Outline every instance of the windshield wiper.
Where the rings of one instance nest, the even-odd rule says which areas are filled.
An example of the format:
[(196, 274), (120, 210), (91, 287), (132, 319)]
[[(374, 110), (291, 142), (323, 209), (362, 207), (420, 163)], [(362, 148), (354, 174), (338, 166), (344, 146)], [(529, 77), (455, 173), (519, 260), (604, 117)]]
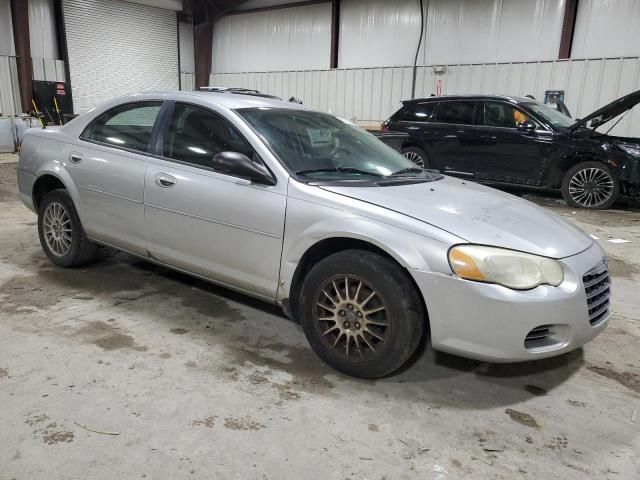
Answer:
[(417, 167), (409, 167), (397, 171), (392, 173), (391, 176), (396, 176), (408, 173), (423, 173), (424, 169)]
[(377, 177), (382, 175), (376, 173), (351, 167), (329, 167), (325, 168), (305, 169), (294, 172), (298, 175), (304, 175), (314, 173), (335, 172), (360, 174), (372, 176), (376, 176)]

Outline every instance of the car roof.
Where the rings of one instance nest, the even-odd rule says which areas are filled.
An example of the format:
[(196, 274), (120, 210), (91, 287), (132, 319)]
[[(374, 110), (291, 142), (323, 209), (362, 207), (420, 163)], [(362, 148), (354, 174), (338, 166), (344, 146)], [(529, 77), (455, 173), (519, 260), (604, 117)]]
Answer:
[(271, 98), (250, 93), (234, 91), (203, 91), (151, 91), (139, 92), (143, 95), (159, 95), (167, 99), (172, 99), (183, 98), (184, 96), (197, 97), (206, 100), (213, 101), (220, 105), (230, 109), (266, 107), (277, 108), (306, 108), (299, 103), (285, 101), (277, 98)]
[(403, 100), (402, 104), (421, 102), (436, 102), (450, 100), (500, 100), (512, 103), (523, 103), (537, 101), (530, 98), (504, 95), (490, 95), (468, 94), (460, 94), (458, 95), (454, 95), (434, 96), (407, 100)]

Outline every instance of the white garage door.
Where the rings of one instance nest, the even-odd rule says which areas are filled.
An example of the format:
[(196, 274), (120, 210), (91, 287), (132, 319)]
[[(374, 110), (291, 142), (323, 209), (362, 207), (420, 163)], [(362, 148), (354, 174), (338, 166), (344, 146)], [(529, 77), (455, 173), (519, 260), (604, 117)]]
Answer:
[(179, 81), (177, 28), (176, 12), (117, 0), (62, 0), (75, 114), (82, 113), (104, 100), (120, 95), (147, 90), (157, 90), (178, 89)]

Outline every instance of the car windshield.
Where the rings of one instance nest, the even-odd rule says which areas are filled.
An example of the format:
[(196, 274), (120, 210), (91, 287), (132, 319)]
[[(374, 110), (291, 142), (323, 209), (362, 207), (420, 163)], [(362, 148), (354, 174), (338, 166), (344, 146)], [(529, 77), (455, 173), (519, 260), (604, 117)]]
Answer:
[(325, 113), (294, 109), (268, 108), (262, 107), (237, 110), (271, 148), (272, 150), (289, 169), (305, 179), (316, 181), (356, 180), (375, 181), (395, 180), (404, 177), (426, 181), (438, 179), (441, 175), (421, 169), (398, 152), (377, 139), (374, 135), (355, 125)]
[(576, 122), (574, 120), (548, 105), (536, 102), (523, 103), (523, 105), (534, 112), (548, 122), (554, 127), (563, 129), (571, 127)]

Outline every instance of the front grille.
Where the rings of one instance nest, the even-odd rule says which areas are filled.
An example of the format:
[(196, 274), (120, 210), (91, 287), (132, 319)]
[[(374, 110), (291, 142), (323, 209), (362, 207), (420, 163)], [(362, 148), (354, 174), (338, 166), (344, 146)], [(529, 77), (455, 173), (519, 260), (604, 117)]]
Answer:
[(583, 282), (587, 299), (589, 322), (593, 327), (603, 321), (609, 313), (610, 305), (610, 279), (606, 265), (604, 261), (583, 276)]

